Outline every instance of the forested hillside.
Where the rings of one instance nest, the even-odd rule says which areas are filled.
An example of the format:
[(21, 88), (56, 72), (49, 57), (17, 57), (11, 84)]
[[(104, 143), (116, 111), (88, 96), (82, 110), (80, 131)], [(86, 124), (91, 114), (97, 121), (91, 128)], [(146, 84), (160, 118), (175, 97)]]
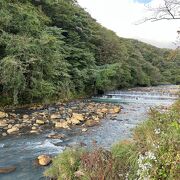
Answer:
[(96, 93), (102, 91), (127, 87), (156, 85), (162, 83), (180, 83), (180, 52), (176, 52), (166, 49), (160, 49), (144, 43), (135, 40), (120, 38), (113, 32), (103, 27), (99, 24), (73, 0), (0, 0), (0, 83), (1, 103), (10, 104), (41, 102), (58, 99), (68, 99)]

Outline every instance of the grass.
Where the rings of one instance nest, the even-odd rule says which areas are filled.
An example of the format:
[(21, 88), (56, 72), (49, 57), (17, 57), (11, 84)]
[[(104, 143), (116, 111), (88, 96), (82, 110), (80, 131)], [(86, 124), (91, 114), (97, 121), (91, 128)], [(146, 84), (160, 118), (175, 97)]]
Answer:
[(74, 180), (78, 179), (83, 180), (150, 180), (179, 180), (180, 170), (180, 101), (178, 101), (167, 111), (163, 112), (152, 109), (149, 114), (149, 119), (137, 127), (134, 131), (134, 135), (132, 141), (125, 141), (117, 143), (108, 151), (101, 148), (95, 148), (94, 150), (70, 149), (65, 151), (54, 159), (52, 165), (45, 173), (46, 176), (60, 180)]
[(46, 170), (45, 175), (46, 176), (60, 180), (67, 180), (76, 179), (75, 172), (79, 170), (78, 169), (80, 165), (81, 156), (83, 155), (83, 150), (81, 149), (67, 149), (67, 150), (60, 154), (56, 157), (53, 159), (53, 163), (51, 167), (50, 168)]

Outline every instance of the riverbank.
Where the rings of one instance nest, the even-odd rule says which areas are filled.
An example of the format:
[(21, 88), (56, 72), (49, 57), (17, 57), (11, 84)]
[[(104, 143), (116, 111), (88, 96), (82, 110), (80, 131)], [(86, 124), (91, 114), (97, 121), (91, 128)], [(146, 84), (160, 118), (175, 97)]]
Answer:
[(96, 103), (89, 100), (80, 100), (78, 101), (74, 101), (67, 103), (62, 103), (56, 104), (52, 106), (43, 107), (36, 109), (32, 108), (26, 109), (20, 109), (4, 111), (0, 111), (0, 132), (1, 130), (0, 136), (16, 135), (31, 134), (38, 134), (44, 131), (49, 129), (53, 130), (61, 128), (71, 130), (74, 126), (78, 126), (82, 127), (82, 131), (86, 131), (88, 127), (94, 126), (99, 124), (102, 119), (109, 115), (113, 117), (121, 111), (121, 106), (110, 103)]
[(69, 149), (54, 158), (52, 166), (45, 172), (46, 176), (56, 179), (93, 179), (93, 178), (106, 180), (123, 179), (136, 179), (140, 180), (149, 179), (162, 179), (171, 180), (169, 179), (177, 180), (179, 179), (180, 167), (180, 107), (180, 101), (178, 101), (170, 108), (162, 111), (157, 111), (157, 109), (151, 109), (148, 120), (137, 127), (134, 131), (133, 139), (129, 141), (125, 141), (115, 144), (110, 151), (100, 148), (96, 148), (95, 150), (79, 149)]

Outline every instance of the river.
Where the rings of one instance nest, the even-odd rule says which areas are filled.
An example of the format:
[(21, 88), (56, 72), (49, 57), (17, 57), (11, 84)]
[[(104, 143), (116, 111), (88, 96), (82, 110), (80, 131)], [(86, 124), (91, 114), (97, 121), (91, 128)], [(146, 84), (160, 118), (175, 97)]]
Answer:
[(101, 97), (92, 99), (93, 101), (118, 103), (123, 107), (122, 111), (118, 114), (116, 118), (112, 119), (108, 118), (102, 120), (101, 125), (89, 128), (87, 132), (80, 133), (80, 129), (77, 128), (72, 131), (64, 130), (60, 130), (61, 133), (65, 134), (67, 138), (63, 141), (58, 139), (47, 139), (48, 134), (52, 133), (51, 131), (47, 131), (42, 134), (38, 135), (26, 135), (15, 137), (5, 137), (0, 139), (0, 167), (15, 165), (17, 167), (16, 171), (8, 174), (0, 174), (0, 180), (36, 180), (45, 179), (43, 176), (44, 167), (39, 167), (34, 161), (38, 155), (43, 154), (47, 154), (54, 155), (63, 151), (67, 147), (76, 145), (81, 143), (85, 144), (89, 147), (92, 147), (92, 142), (96, 142), (97, 145), (106, 148), (110, 148), (112, 144), (120, 140), (131, 138), (132, 133), (132, 129), (147, 118), (147, 113), (150, 107), (165, 107), (170, 105), (174, 102), (177, 97), (174, 94), (178, 87), (179, 86), (167, 85), (165, 86), (161, 86), (146, 88), (135, 88), (128, 90), (120, 91), (108, 92), (108, 96)]

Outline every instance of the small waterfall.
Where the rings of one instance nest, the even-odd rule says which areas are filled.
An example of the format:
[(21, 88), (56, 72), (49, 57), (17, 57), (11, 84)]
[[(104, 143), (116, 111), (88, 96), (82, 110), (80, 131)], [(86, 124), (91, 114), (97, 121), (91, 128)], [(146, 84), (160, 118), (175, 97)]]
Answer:
[(158, 101), (165, 100), (175, 100), (179, 98), (179, 96), (175, 93), (178, 92), (179, 86), (156, 86), (158, 87), (153, 87), (135, 88), (127, 90), (122, 90), (110, 91), (108, 92), (100, 98), (94, 98), (95, 100), (99, 99), (99, 101), (116, 102), (138, 102), (136, 101), (140, 102), (140, 103), (145, 101), (146, 102)]

